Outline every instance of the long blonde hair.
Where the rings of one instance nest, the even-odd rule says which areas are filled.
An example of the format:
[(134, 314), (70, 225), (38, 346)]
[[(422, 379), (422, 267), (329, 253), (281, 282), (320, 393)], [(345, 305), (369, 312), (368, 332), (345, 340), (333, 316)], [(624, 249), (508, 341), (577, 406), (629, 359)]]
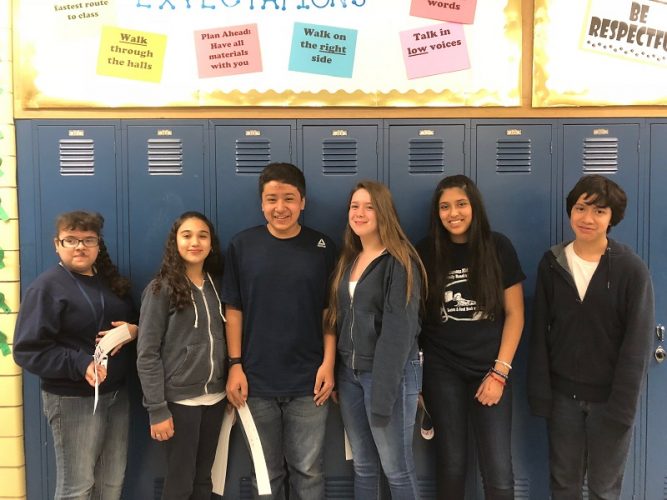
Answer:
[[(363, 189), (370, 194), (371, 202), (376, 214), (379, 237), (384, 247), (406, 270), (407, 278), (406, 305), (410, 300), (414, 283), (412, 261), (417, 264), (421, 279), (420, 299), (424, 299), (426, 290), (428, 289), (426, 273), (422, 262), (417, 252), (407, 237), (400, 224), (390, 191), (385, 185), (374, 181), (365, 180), (357, 183), (350, 193), (347, 205), (349, 209), (352, 197), (358, 190)], [(341, 284), (345, 271), (362, 250), (361, 240), (352, 230), (348, 222), (345, 229), (340, 256), (334, 271), (331, 285), (329, 305), (326, 317), (326, 325), (332, 328), (335, 327), (338, 306), (337, 293), (338, 288)]]

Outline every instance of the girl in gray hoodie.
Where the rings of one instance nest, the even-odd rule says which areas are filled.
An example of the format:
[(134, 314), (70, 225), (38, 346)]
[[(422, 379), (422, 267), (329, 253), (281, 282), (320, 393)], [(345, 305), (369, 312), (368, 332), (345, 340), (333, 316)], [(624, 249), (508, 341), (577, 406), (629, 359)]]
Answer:
[(226, 376), (225, 369), (226, 349), (222, 305), (211, 275), (220, 278), (221, 262), (219, 244), (212, 224), (202, 213), (186, 212), (175, 221), (168, 236), (161, 267), (156, 277), (143, 291), (140, 316), (137, 365), (144, 396), (144, 405), (149, 412), (151, 438), (164, 443), (167, 459), (167, 469), (162, 496), (162, 500), (191, 499), (210, 499), (212, 490), (211, 471), (224, 410)]

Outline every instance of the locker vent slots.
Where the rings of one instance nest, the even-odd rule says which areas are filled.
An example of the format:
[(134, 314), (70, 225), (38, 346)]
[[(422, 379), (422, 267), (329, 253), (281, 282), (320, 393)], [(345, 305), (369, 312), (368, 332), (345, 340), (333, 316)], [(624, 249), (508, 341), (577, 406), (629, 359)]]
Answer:
[(358, 168), (357, 140), (353, 138), (342, 138), (338, 139), (327, 139), (322, 142), (322, 172), (326, 175), (356, 175)]
[(269, 140), (261, 137), (254, 138), (250, 137), (245, 137), (242, 139), (237, 139), (235, 145), (235, 152), (236, 172), (240, 174), (260, 174), (264, 167), (269, 164), (271, 157), (271, 145)]
[(95, 160), (94, 141), (91, 139), (73, 139), (59, 139), (60, 174), (63, 176), (92, 176), (95, 172)]
[(583, 173), (613, 174), (618, 172), (618, 138), (612, 137), (589, 137), (584, 139), (583, 148)]
[(412, 174), (431, 174), (444, 173), (445, 169), (445, 152), (443, 139), (439, 138), (412, 138), (409, 142), (409, 154), (408, 171)]
[(496, 172), (501, 173), (530, 173), (532, 169), (532, 160), (531, 139), (518, 138), (503, 138), (498, 140), (496, 144)]
[(147, 142), (148, 171), (150, 175), (182, 175), (183, 171), (183, 149), (182, 140), (177, 138), (149, 138)]

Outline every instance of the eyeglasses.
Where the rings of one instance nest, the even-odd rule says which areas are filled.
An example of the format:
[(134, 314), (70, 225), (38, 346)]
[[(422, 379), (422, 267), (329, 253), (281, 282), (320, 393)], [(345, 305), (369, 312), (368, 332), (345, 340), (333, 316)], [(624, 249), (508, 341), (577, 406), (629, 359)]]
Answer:
[(81, 242), (84, 246), (89, 248), (99, 246), (99, 237), (87, 237), (83, 239), (78, 239), (74, 237), (67, 237), (59, 240), (60, 244), (65, 248), (76, 248)]

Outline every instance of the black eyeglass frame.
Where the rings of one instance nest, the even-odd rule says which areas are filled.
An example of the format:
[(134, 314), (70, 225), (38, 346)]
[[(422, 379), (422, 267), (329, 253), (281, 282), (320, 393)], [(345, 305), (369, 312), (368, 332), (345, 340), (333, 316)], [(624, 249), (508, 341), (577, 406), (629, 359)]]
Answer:
[[(98, 237), (87, 237), (82, 239), (75, 238), (71, 236), (58, 240), (60, 244), (63, 248), (74, 248), (78, 247), (80, 243), (87, 248), (93, 248), (99, 246), (100, 238)], [(73, 245), (65, 244), (65, 240), (76, 240), (76, 243)], [(89, 241), (94, 240), (93, 244), (87, 244), (86, 241)]]

